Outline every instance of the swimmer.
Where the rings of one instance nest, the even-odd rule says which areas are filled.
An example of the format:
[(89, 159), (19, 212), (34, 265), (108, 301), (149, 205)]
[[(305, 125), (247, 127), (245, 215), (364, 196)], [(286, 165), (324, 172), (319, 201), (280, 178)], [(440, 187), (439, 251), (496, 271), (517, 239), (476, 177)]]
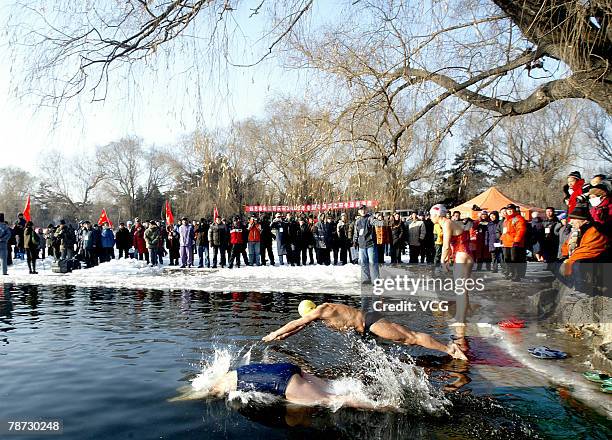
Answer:
[(302, 405), (318, 405), (332, 407), (348, 407), (366, 409), (385, 409), (381, 406), (377, 406), (371, 402), (361, 401), (349, 395), (341, 395), (332, 393), (329, 381), (320, 378), (311, 374), (303, 372), (300, 367), (290, 363), (276, 363), (270, 364), (254, 363), (239, 367), (226, 373), (213, 383), (206, 391), (208, 396), (220, 398), (232, 391), (256, 391), (281, 397), (291, 403)]
[(372, 311), (365, 313), (355, 308), (341, 304), (325, 303), (317, 306), (311, 300), (304, 300), (299, 304), (298, 311), (301, 318), (293, 321), (263, 337), (262, 340), (268, 342), (276, 340), (282, 340), (302, 330), (310, 323), (317, 320), (322, 321), (327, 327), (339, 331), (355, 330), (363, 335), (372, 334), (391, 341), (409, 345), (416, 345), (443, 352), (457, 359), (467, 360), (465, 355), (456, 344), (452, 343), (446, 346), (427, 334), (413, 331), (399, 324), (388, 321), (378, 312)]
[[(465, 225), (460, 221), (448, 219), (446, 216), (447, 212), (447, 208), (441, 204), (436, 204), (430, 210), (430, 216), (433, 223), (442, 226), (443, 242), (441, 257), (441, 263), (448, 269), (452, 258), (453, 264), (453, 276), (455, 280), (460, 279), (464, 280), (470, 278), (474, 261), (471, 254), (470, 247), (470, 236), (469, 231), (465, 229)], [(457, 304), (456, 325), (465, 326), (466, 321), (465, 317), (469, 299), (467, 293), (457, 296)]]

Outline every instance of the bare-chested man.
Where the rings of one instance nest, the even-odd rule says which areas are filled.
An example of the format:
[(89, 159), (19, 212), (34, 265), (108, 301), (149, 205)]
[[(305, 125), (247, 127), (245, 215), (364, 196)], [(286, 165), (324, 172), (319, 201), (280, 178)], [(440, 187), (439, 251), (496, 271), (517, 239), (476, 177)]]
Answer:
[(329, 328), (340, 331), (354, 330), (364, 335), (371, 334), (399, 343), (410, 345), (418, 345), (443, 352), (457, 359), (468, 360), (464, 354), (456, 344), (450, 343), (447, 347), (427, 334), (413, 331), (399, 324), (388, 321), (378, 312), (373, 311), (365, 313), (355, 308), (341, 304), (326, 303), (316, 306), (311, 300), (305, 300), (300, 303), (299, 310), (301, 318), (290, 322), (284, 326), (261, 339), (267, 342), (277, 340), (282, 340), (302, 330), (310, 323), (317, 320), (321, 321)]

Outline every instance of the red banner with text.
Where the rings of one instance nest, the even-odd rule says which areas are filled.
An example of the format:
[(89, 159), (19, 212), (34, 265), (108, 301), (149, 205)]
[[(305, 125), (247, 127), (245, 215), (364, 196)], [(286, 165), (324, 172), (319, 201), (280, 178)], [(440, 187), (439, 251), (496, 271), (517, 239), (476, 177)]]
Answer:
[(363, 205), (367, 206), (369, 208), (374, 208), (378, 206), (378, 200), (359, 200), (355, 201), (338, 202), (326, 203), (322, 203), (298, 205), (245, 205), (245, 211), (250, 213), (263, 212), (278, 212), (282, 213), (291, 212), (303, 212), (324, 211), (333, 210), (356, 209)]

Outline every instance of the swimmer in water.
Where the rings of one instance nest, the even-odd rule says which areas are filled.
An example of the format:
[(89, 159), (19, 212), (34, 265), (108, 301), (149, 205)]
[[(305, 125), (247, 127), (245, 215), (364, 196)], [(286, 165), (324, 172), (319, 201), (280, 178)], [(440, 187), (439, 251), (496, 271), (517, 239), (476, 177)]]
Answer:
[(302, 405), (318, 405), (332, 407), (348, 407), (366, 409), (385, 409), (371, 402), (361, 401), (352, 396), (335, 394), (331, 390), (329, 381), (320, 378), (311, 374), (302, 371), (300, 367), (290, 363), (276, 363), (270, 364), (254, 363), (239, 367), (235, 370), (231, 370), (223, 375), (211, 385), (208, 389), (204, 390), (208, 396), (221, 398), (232, 391), (256, 391), (281, 397), (291, 403)]
[(282, 340), (298, 332), (314, 321), (322, 321), (327, 327), (339, 331), (355, 330), (365, 336), (371, 334), (399, 343), (410, 345), (418, 345), (443, 352), (457, 359), (467, 360), (466, 356), (454, 342), (446, 346), (427, 334), (413, 331), (399, 324), (388, 321), (379, 312), (373, 311), (365, 313), (355, 308), (341, 304), (326, 303), (316, 306), (311, 300), (305, 300), (300, 303), (298, 310), (301, 318), (292, 321), (261, 339), (266, 342), (277, 340)]

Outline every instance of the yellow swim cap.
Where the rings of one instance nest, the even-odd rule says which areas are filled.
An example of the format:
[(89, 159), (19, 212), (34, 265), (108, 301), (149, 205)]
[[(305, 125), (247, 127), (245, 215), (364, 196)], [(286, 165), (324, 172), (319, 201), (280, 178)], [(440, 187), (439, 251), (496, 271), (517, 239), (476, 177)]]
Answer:
[(299, 313), (301, 317), (303, 317), (309, 313), (317, 307), (315, 303), (313, 301), (309, 300), (305, 300), (301, 301), (298, 307), (298, 313)]

